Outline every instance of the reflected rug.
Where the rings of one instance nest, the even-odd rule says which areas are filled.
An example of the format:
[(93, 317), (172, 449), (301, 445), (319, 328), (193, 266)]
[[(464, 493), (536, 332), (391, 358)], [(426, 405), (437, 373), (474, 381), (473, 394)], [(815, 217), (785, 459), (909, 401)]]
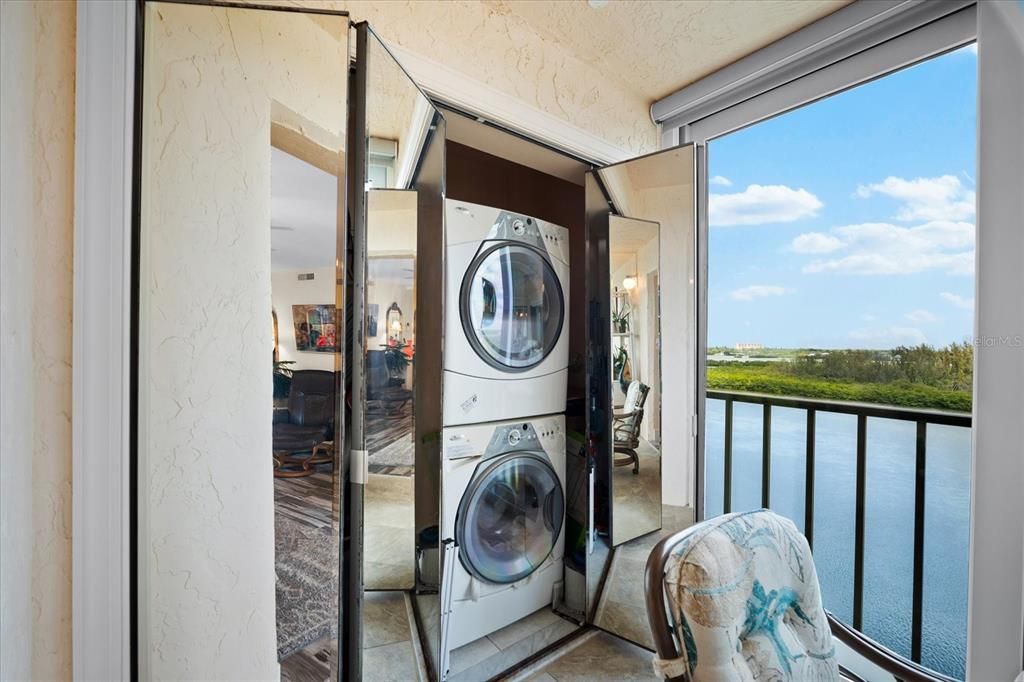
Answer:
[(330, 527), (319, 529), (296, 521), (280, 514), (275, 514), (276, 609), (278, 655), (279, 661), (320, 639), (337, 634), (337, 581), (338, 547), (337, 538)]

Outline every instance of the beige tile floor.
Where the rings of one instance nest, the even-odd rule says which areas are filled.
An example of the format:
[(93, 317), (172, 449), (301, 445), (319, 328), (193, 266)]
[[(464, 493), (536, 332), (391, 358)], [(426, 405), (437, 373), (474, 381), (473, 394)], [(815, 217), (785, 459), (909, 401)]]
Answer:
[(643, 588), (643, 577), (647, 558), (655, 544), (665, 536), (688, 527), (693, 523), (693, 508), (664, 505), (662, 509), (662, 528), (615, 547), (612, 560), (594, 622), (601, 628), (653, 650), (654, 646), (647, 617)]
[(593, 628), (557, 651), (539, 660), (533, 665), (506, 678), (506, 682), (572, 682), (646, 680), (656, 680), (651, 664), (652, 656), (651, 652), (615, 636)]
[(634, 474), (632, 466), (613, 467), (612, 474), (613, 515), (612, 524), (613, 545), (617, 545), (650, 532), (661, 526), (661, 458), (657, 450), (644, 440), (637, 452), (640, 462), (638, 474)]
[(364, 584), (368, 590), (408, 590), (414, 587), (414, 477), (369, 474), (364, 493)]
[(489, 679), (518, 664), (576, 631), (579, 626), (555, 614), (548, 606), (518, 621), (467, 644), (451, 652), (449, 680), (453, 682), (478, 682)]
[(394, 591), (364, 593), (363, 680), (375, 682), (413, 682), (426, 679), (414, 638), (415, 634), (411, 618), (409, 598), (406, 593)]

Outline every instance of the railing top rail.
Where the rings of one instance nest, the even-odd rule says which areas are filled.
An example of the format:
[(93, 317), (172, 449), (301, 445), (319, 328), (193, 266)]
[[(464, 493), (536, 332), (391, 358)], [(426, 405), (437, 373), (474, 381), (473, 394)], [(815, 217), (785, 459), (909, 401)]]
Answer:
[(707, 390), (706, 396), (711, 399), (732, 400), (738, 402), (802, 409), (812, 409), (817, 411), (866, 416), (952, 426), (971, 427), (973, 416), (969, 413), (930, 409), (914, 408), (859, 402), (797, 397), (724, 390)]

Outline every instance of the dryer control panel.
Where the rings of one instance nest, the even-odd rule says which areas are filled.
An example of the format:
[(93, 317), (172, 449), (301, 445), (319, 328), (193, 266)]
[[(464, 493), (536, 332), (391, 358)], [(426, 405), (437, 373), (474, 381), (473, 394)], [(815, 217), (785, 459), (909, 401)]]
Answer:
[(445, 430), (443, 438), (443, 450), (445, 459), (459, 459), (467, 457), (492, 457), (516, 451), (533, 450), (543, 450), (547, 452), (559, 452), (564, 446), (565, 429), (563, 419), (559, 417), (532, 418), (517, 421), (449, 428)]

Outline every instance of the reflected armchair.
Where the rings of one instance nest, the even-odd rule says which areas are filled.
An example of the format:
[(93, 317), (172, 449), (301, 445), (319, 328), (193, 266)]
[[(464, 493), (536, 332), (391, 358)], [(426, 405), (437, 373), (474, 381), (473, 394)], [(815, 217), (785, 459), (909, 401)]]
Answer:
[(387, 363), (387, 351), (379, 350), (367, 351), (366, 360), (366, 399), (372, 412), (376, 414), (382, 414), (393, 417), (402, 416), (405, 407), (413, 398), (413, 390), (404, 387), (404, 379), (397, 379), (393, 377)]
[(636, 451), (640, 443), (640, 428), (644, 413), (644, 406), (651, 387), (635, 380), (628, 385), (625, 402), (622, 409), (613, 412), (613, 449), (615, 453), (625, 455), (624, 457), (614, 457), (613, 462), (615, 467), (633, 465), (633, 475), (639, 474), (639, 458)]
[[(770, 680), (774, 682), (818, 681), (876, 679), (880, 673), (905, 682), (952, 682), (949, 678), (926, 669), (894, 653), (842, 623), (824, 611), (815, 566), (806, 540), (791, 521), (766, 509), (719, 516), (662, 539), (651, 552), (645, 570), (645, 595), (649, 622), (657, 651), (654, 661), (655, 673), (663, 679), (698, 682), (728, 679)], [(852, 671), (838, 664), (837, 643), (842, 644), (844, 662)]]
[(292, 456), (302, 453), (311, 452), (316, 445), (333, 439), (335, 416), (336, 375), (332, 372), (320, 370), (297, 370), (293, 372), (286, 409), (274, 409), (272, 435), (276, 477), (308, 475), (312, 473), (307, 461), (298, 461)]

